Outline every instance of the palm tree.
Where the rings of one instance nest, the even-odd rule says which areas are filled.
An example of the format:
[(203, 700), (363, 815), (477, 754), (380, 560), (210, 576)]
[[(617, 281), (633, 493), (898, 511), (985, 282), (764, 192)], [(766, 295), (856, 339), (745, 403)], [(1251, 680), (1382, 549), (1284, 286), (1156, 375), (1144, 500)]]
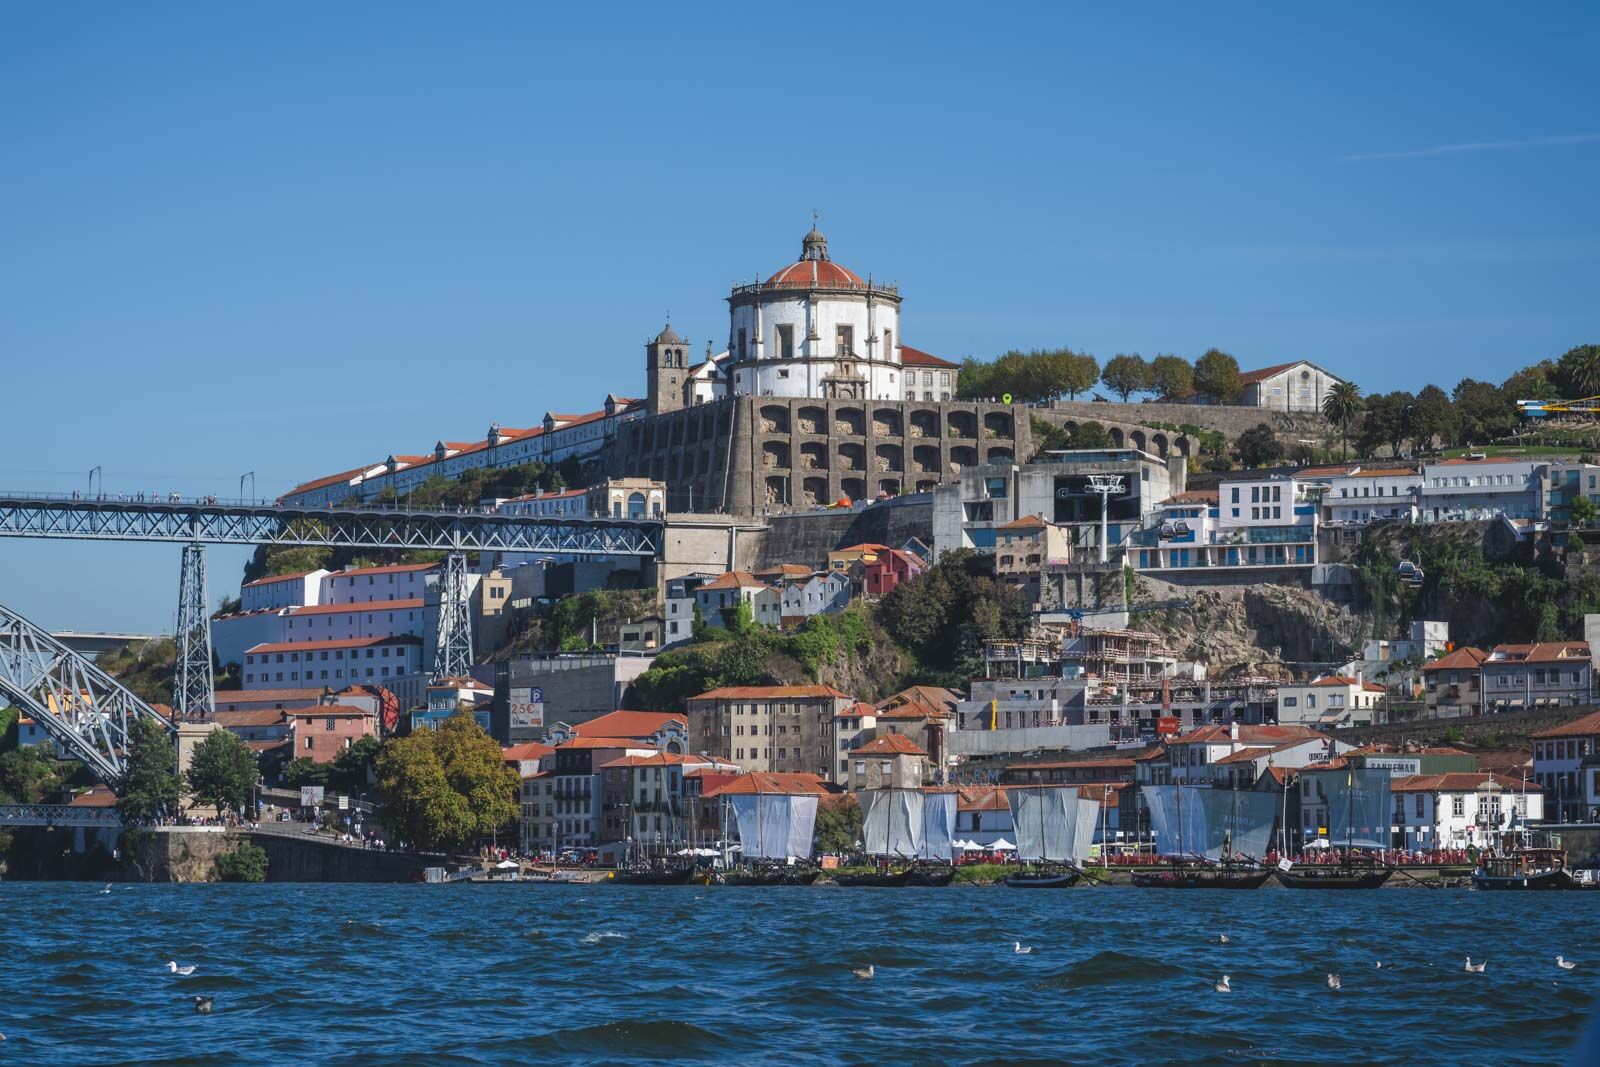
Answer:
[(1600, 345), (1590, 345), (1578, 346), (1570, 350), (1561, 358), (1557, 367), (1557, 375), (1561, 380), (1569, 399), (1577, 399), (1600, 394)]
[(1324, 416), (1339, 423), (1341, 430), (1342, 455), (1344, 459), (1348, 460), (1348, 430), (1350, 421), (1359, 413), (1363, 405), (1359, 388), (1354, 382), (1339, 382), (1331, 387), (1323, 400), (1322, 409)]

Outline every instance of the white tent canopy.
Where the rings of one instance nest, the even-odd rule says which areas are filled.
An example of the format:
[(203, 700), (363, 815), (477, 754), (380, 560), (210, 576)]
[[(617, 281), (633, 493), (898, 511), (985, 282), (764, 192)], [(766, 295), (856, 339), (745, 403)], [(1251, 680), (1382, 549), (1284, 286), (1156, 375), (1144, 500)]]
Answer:
[(989, 846), (993, 851), (1016, 851), (1016, 846), (1004, 838), (1000, 838)]

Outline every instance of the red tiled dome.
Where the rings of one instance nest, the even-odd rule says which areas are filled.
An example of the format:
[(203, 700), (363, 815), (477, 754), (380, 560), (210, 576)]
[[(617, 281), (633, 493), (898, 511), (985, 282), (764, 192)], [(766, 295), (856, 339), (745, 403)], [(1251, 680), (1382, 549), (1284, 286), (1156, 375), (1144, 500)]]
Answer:
[(830, 260), (812, 259), (794, 263), (779, 271), (766, 281), (765, 285), (790, 287), (807, 286), (865, 286), (864, 281), (852, 271)]

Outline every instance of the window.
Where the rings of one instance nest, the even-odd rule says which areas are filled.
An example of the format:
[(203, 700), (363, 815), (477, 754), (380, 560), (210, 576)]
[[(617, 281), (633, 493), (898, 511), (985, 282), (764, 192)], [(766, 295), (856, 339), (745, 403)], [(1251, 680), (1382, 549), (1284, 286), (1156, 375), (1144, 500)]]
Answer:
[[(1231, 503), (1236, 504), (1240, 502), (1240, 488), (1236, 486), (1231, 488)], [(1237, 516), (1238, 512), (1236, 510), (1233, 515)]]
[[(836, 326), (836, 357), (848, 357), (853, 355), (853, 326), (843, 324)], [(848, 367), (844, 373), (850, 373)]]
[(1293, 707), (1297, 706), (1297, 697), (1289, 696), (1283, 698), (1282, 703), (1284, 707)]
[[(1464, 817), (1465, 813), (1465, 801), (1464, 796), (1458, 795), (1452, 798), (1452, 814), (1456, 817)], [(1418, 815), (1422, 814), (1422, 797), (1419, 793), (1417, 797), (1417, 801)]]
[(745, 328), (741, 327), (737, 332), (737, 348), (738, 358), (741, 362), (747, 358), (747, 332)]
[(794, 326), (789, 324), (778, 324), (777, 329), (779, 356), (785, 359), (793, 359), (795, 354), (794, 341)]

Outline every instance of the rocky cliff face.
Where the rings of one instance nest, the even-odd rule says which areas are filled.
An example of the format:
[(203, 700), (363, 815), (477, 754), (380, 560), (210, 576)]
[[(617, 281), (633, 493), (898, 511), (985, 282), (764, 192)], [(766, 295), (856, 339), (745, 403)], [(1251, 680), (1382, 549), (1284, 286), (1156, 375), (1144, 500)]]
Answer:
[(1360, 617), (1308, 590), (1280, 585), (1187, 589), (1188, 600), (1142, 611), (1136, 606), (1131, 625), (1165, 634), (1183, 657), (1206, 662), (1215, 675), (1242, 674), (1289, 677), (1288, 663), (1329, 662), (1349, 657), (1360, 639), (1362, 626)]

